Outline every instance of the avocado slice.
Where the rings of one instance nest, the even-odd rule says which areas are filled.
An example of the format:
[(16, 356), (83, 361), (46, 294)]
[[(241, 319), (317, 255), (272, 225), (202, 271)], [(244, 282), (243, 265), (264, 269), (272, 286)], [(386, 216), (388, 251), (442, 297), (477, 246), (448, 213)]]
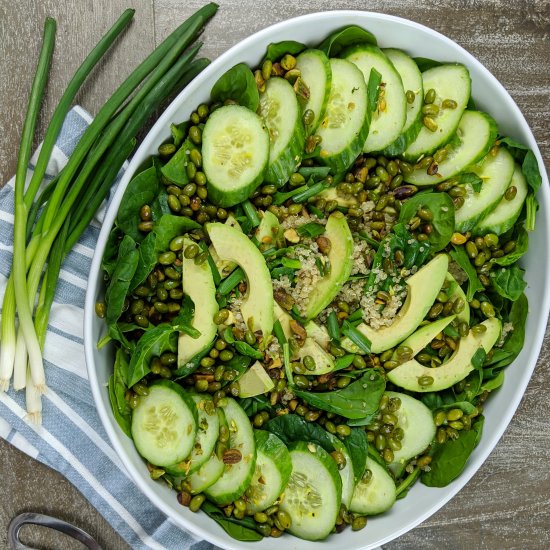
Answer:
[[(236, 262), (225, 260), (221, 260), (218, 255), (213, 245), (210, 245), (209, 252), (217, 268), (221, 278), (225, 278), (235, 270), (237, 266)], [(239, 223), (232, 214), (229, 214), (225, 222), (225, 224), (238, 230), (242, 231)]]
[(236, 262), (243, 270), (247, 280), (247, 291), (241, 306), (241, 313), (246, 324), (254, 331), (261, 331), (264, 338), (271, 334), (274, 320), (274, 306), (273, 291), (270, 273), (263, 256), (259, 250), (247, 236), (237, 229), (221, 223), (208, 223), (206, 228), (216, 252), (221, 260), (228, 260)]
[(257, 361), (238, 379), (239, 391), (239, 397), (243, 398), (256, 396), (269, 392), (274, 388), (275, 384), (259, 361)]
[(309, 321), (304, 327), (306, 331), (308, 337), (310, 337), (318, 343), (325, 350), (329, 348), (330, 342), (330, 337), (327, 329), (323, 326), (318, 325), (313, 321)]
[(283, 238), (283, 232), (278, 219), (272, 212), (266, 211), (265, 212), (261, 212), (262, 216), (261, 222), (256, 231), (255, 236), (260, 245), (272, 245), (277, 246)]
[[(407, 298), (391, 325), (377, 330), (371, 328), (364, 323), (359, 324), (357, 329), (370, 340), (372, 353), (380, 353), (393, 347), (401, 342), (415, 331), (425, 317), (440, 291), (447, 273), (448, 263), (448, 257), (444, 254), (439, 254), (405, 281), (408, 287)], [(361, 351), (346, 337), (342, 342), (342, 347), (353, 354)]]
[(332, 243), (328, 256), (331, 268), (329, 273), (322, 278), (311, 292), (308, 301), (303, 311), (303, 316), (309, 320), (314, 318), (329, 305), (338, 293), (351, 274), (353, 262), (352, 258), (353, 250), (353, 238), (345, 217), (343, 213), (337, 211), (329, 216), (326, 226), (324, 236)]
[[(412, 351), (413, 357), (423, 349), (441, 332), (449, 325), (456, 316), (455, 314), (447, 317), (440, 319), (422, 326), (401, 343), (400, 346), (404, 346), (409, 347)], [(398, 354), (394, 353), (394, 357)]]
[[(183, 290), (190, 298), (195, 305), (195, 310), (192, 322), (193, 327), (200, 331), (200, 336), (195, 339), (184, 333), (179, 334), (178, 347), (178, 366), (183, 366), (196, 355), (202, 352), (209, 346), (216, 335), (217, 327), (213, 320), (219, 309), (216, 299), (216, 290), (210, 265), (206, 261), (202, 264), (195, 264), (194, 260), (183, 257), (182, 262)], [(195, 242), (186, 237), (184, 241), (184, 248)]]
[(464, 309), (455, 317), (461, 322), (465, 322), (469, 324), (470, 320), (470, 307), (468, 301), (464, 292), (461, 287), (455, 279), (450, 273), (447, 272), (446, 279), (449, 283), (449, 288), (447, 292), (449, 296), (449, 300), (454, 298), (463, 300), (465, 305)]
[(348, 198), (338, 195), (337, 191), (335, 187), (329, 187), (321, 192), (318, 196), (326, 201), (336, 201), (339, 206), (346, 207), (357, 206), (358, 203), (356, 198), (352, 197)]
[[(486, 332), (476, 336), (471, 330), (467, 336), (461, 338), (457, 349), (447, 362), (436, 368), (425, 367), (414, 359), (408, 361), (388, 372), (388, 379), (396, 385), (410, 391), (419, 392), (427, 392), (440, 391), (448, 388), (465, 378), (474, 368), (471, 361), (477, 350), (481, 347), (488, 353), (500, 336), (501, 322), (495, 318), (489, 318), (482, 323), (486, 328)], [(431, 376), (435, 382), (428, 386), (422, 386), (417, 382), (421, 376)]]

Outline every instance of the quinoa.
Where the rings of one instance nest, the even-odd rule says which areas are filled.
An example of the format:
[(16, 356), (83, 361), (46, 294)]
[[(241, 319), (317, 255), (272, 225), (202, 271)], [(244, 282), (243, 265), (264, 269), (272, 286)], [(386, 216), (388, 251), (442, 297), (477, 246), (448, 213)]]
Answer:
[(246, 324), (242, 315), (241, 309), (242, 305), (242, 298), (238, 297), (234, 297), (228, 301), (227, 307), (231, 313), (234, 319), (234, 327), (246, 333), (247, 328)]
[(359, 275), (357, 274), (365, 275), (369, 273), (369, 267), (372, 260), (372, 249), (366, 240), (355, 240), (354, 245), (352, 258), (353, 264), (351, 275)]
[(510, 322), (505, 322), (502, 327), (501, 335), (500, 336), (499, 340), (495, 345), (495, 347), (502, 347), (504, 344), (510, 332), (512, 332), (514, 328), (513, 324)]
[(365, 323), (375, 330), (384, 327), (391, 326), (396, 316), (404, 301), (403, 287), (396, 285), (393, 289), (393, 293), (390, 293), (390, 298), (385, 304), (383, 309), (373, 293), (364, 294), (360, 300), (360, 304), (363, 310), (363, 319)]

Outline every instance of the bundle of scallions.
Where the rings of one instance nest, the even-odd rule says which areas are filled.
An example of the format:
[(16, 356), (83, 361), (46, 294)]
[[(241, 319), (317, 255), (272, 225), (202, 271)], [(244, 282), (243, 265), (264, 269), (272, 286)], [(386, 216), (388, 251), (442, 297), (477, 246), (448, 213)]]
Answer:
[(41, 423), (41, 395), (47, 389), (42, 356), (49, 316), (63, 259), (89, 223), (108, 192), (125, 160), (134, 149), (138, 132), (163, 101), (181, 89), (210, 63), (205, 59), (195, 59), (201, 45), (195, 40), (218, 7), (212, 3), (203, 7), (183, 23), (134, 70), (102, 107), (79, 141), (63, 170), (44, 188), (42, 182), (55, 142), (76, 94), (91, 71), (133, 17), (135, 10), (126, 10), (90, 53), (74, 75), (55, 110), (49, 123), (32, 177), (26, 187), (27, 171), (36, 124), (47, 81), (54, 47), (56, 24), (50, 17), (45, 22), (43, 41), (23, 128), (15, 178), (15, 205), (13, 262), (2, 305), (0, 341), (0, 391), (7, 391), (12, 377), (14, 390), (26, 389), (26, 401), (29, 421)]

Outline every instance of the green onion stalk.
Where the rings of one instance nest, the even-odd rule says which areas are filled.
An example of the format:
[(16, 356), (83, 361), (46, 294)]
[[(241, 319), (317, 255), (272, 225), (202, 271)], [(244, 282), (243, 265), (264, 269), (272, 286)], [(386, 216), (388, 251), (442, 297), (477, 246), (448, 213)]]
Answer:
[[(27, 388), (27, 409), (31, 420), (39, 422), (41, 418), (41, 393), (46, 389), (42, 357), (48, 320), (63, 259), (85, 229), (113, 183), (124, 161), (135, 147), (137, 134), (145, 122), (173, 92), (184, 86), (209, 64), (206, 59), (193, 60), (201, 44), (189, 47), (218, 8), (216, 4), (208, 4), (198, 11), (180, 26), (138, 66), (104, 105), (83, 135), (63, 170), (37, 197), (50, 155), (64, 119), (77, 92), (87, 75), (133, 16), (133, 10), (127, 10), (89, 55), (75, 74), (55, 111), (47, 131), (34, 174), (25, 193), (24, 189), (26, 169), (40, 105), (43, 95), (54, 44), (55, 22), (49, 18), (46, 23), (43, 46), (32, 90), (21, 143), (15, 187), (16, 211), (14, 227), (14, 252), (13, 267), (4, 296), (1, 332), (2, 345), (0, 353), (0, 391), (6, 391), (13, 375), (15, 389)], [(33, 320), (36, 295), (42, 281), (36, 312)], [(16, 312), (19, 317), (19, 334), (16, 333)]]

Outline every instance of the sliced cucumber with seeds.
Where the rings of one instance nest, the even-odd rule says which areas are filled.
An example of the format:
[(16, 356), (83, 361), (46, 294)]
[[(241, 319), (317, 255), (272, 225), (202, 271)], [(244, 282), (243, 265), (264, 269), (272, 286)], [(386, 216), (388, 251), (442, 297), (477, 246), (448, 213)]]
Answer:
[(477, 174), (483, 181), (480, 192), (476, 193), (470, 184), (466, 184), (465, 188), (467, 192), (463, 206), (455, 212), (455, 227), (457, 231), (462, 232), (470, 231), (486, 216), (495, 209), (501, 200), (512, 179), (515, 164), (512, 156), (506, 148), (501, 147), (495, 155), (489, 154), (477, 165), (469, 168), (468, 170)]
[(410, 104), (407, 99), (406, 116), (406, 120), (400, 136), (392, 143), (384, 149), (383, 154), (390, 157), (400, 155), (416, 138), (422, 127), (422, 109), (424, 95), (423, 88), (422, 75), (417, 65), (412, 58), (402, 51), (397, 49), (383, 49), (384, 54), (388, 57), (401, 77), (405, 94), (414, 94), (414, 99)]
[(395, 482), (385, 468), (370, 457), (367, 459), (366, 472), (355, 488), (349, 510), (362, 515), (375, 515), (380, 514), (390, 509), (393, 505), (396, 499), (396, 489)]
[(133, 412), (131, 429), (134, 442), (140, 455), (154, 465), (163, 467), (178, 463), (186, 459), (192, 451), (197, 431), (197, 413), (196, 406), (188, 393), (176, 383), (168, 380), (160, 380), (150, 385), (148, 395), (140, 397), (139, 403)]
[(290, 452), (292, 463), (292, 473), (284, 492), (284, 498), (279, 508), (289, 514), (292, 520), (292, 525), (288, 530), (294, 535), (307, 540), (321, 540), (327, 537), (334, 527), (341, 506), (342, 482), (335, 462), (327, 452), (314, 443), (298, 442), (291, 447)]
[(493, 233), (500, 235), (512, 228), (520, 215), (528, 190), (527, 182), (520, 166), (515, 164), (514, 172), (509, 186), (507, 189), (513, 186), (516, 190), (515, 196), (510, 201), (503, 197), (496, 207), (488, 215), (484, 217), (472, 231), (474, 235), (483, 235), (489, 233)]
[(373, 112), (368, 135), (363, 148), (363, 152), (380, 151), (392, 144), (401, 134), (405, 125), (407, 114), (406, 109), (407, 103), (402, 81), (400, 75), (386, 55), (378, 47), (371, 45), (359, 45), (346, 50), (343, 54), (344, 58), (353, 63), (360, 69), (364, 76), (365, 82), (369, 81), (371, 70), (375, 69), (381, 76), (381, 84), (379, 88), (379, 98), (377, 111)]
[(353, 63), (340, 59), (331, 59), (332, 81), (330, 94), (325, 114), (318, 127), (317, 134), (321, 139), (319, 161), (331, 167), (335, 173), (347, 170), (361, 152), (369, 129), (369, 123), (367, 115), (367, 90), (363, 74)]
[(306, 134), (313, 134), (324, 116), (330, 94), (332, 78), (332, 72), (329, 59), (323, 51), (315, 49), (310, 49), (301, 53), (296, 59), (296, 67), (301, 73), (301, 78), (309, 90), (309, 98), (303, 105), (303, 112), (309, 109), (313, 112), (313, 119), (306, 129)]
[(191, 394), (191, 397), (195, 404), (198, 416), (198, 425), (196, 437), (192, 452), (187, 459), (177, 464), (172, 465), (164, 468), (167, 472), (173, 475), (188, 475), (198, 470), (204, 463), (208, 461), (215, 448), (218, 439), (220, 427), (219, 417), (213, 403), (212, 397), (206, 394)]
[(268, 129), (270, 143), (268, 168), (264, 176), (265, 181), (280, 186), (287, 182), (290, 176), (294, 172), (301, 161), (305, 140), (305, 132), (302, 120), (301, 111), (296, 94), (291, 84), (285, 79), (278, 77), (272, 77), (267, 81), (265, 92), (261, 94), (259, 112)]
[(256, 448), (252, 426), (245, 412), (234, 399), (226, 398), (226, 403), (222, 406), (229, 429), (229, 437), (228, 450), (233, 451), (236, 458), (225, 464), (222, 476), (212, 485), (205, 490), (206, 496), (216, 504), (220, 506), (224, 506), (232, 502), (243, 494), (249, 485), (255, 470), (256, 458)]
[(247, 504), (247, 513), (252, 514), (264, 510), (273, 505), (285, 488), (291, 475), (292, 465), (289, 452), (285, 444), (274, 434), (261, 430), (255, 430), (254, 434), (257, 451), (257, 459), (253, 477), (244, 497)]
[(264, 173), (269, 160), (269, 136), (260, 117), (245, 107), (233, 105), (217, 108), (209, 117), (204, 128), (202, 149), (203, 167), (207, 180), (208, 198), (215, 204), (222, 207), (234, 206), (248, 198), (263, 180)]
[(489, 152), (497, 137), (498, 129), (495, 121), (488, 115), (479, 111), (473, 111), (465, 110), (458, 126), (455, 138), (445, 148), (448, 154), (438, 165), (437, 173), (432, 175), (428, 174), (426, 168), (419, 168), (404, 177), (405, 181), (418, 186), (435, 185), (450, 178), (463, 171), (469, 166), (478, 162)]
[[(183, 480), (183, 487), (192, 494), (196, 494), (200, 493), (218, 481), (224, 472), (225, 466), (219, 455), (216, 448), (210, 455), (208, 460), (195, 472)], [(222, 409), (218, 408), (216, 411), (219, 423), (219, 434), (224, 430), (228, 433), (228, 426)]]
[(387, 391), (386, 394), (390, 398), (398, 398), (402, 401), (399, 409), (394, 413), (398, 420), (398, 426), (403, 430), (404, 435), (401, 441), (401, 449), (394, 451), (394, 464), (399, 465), (423, 452), (431, 443), (435, 437), (436, 429), (431, 410), (420, 401), (408, 395), (401, 393)]
[[(431, 89), (435, 90), (435, 99), (434, 104), (439, 108), (439, 114), (431, 117), (437, 126), (436, 131), (429, 130), (424, 124), (416, 138), (403, 153), (403, 157), (407, 160), (415, 162), (422, 156), (432, 154), (451, 140), (455, 133), (463, 113), (469, 101), (471, 89), (471, 79), (467, 68), (461, 64), (445, 64), (429, 69), (422, 74), (424, 91), (425, 95)], [(444, 100), (453, 100), (456, 104), (455, 108), (441, 108)]]

